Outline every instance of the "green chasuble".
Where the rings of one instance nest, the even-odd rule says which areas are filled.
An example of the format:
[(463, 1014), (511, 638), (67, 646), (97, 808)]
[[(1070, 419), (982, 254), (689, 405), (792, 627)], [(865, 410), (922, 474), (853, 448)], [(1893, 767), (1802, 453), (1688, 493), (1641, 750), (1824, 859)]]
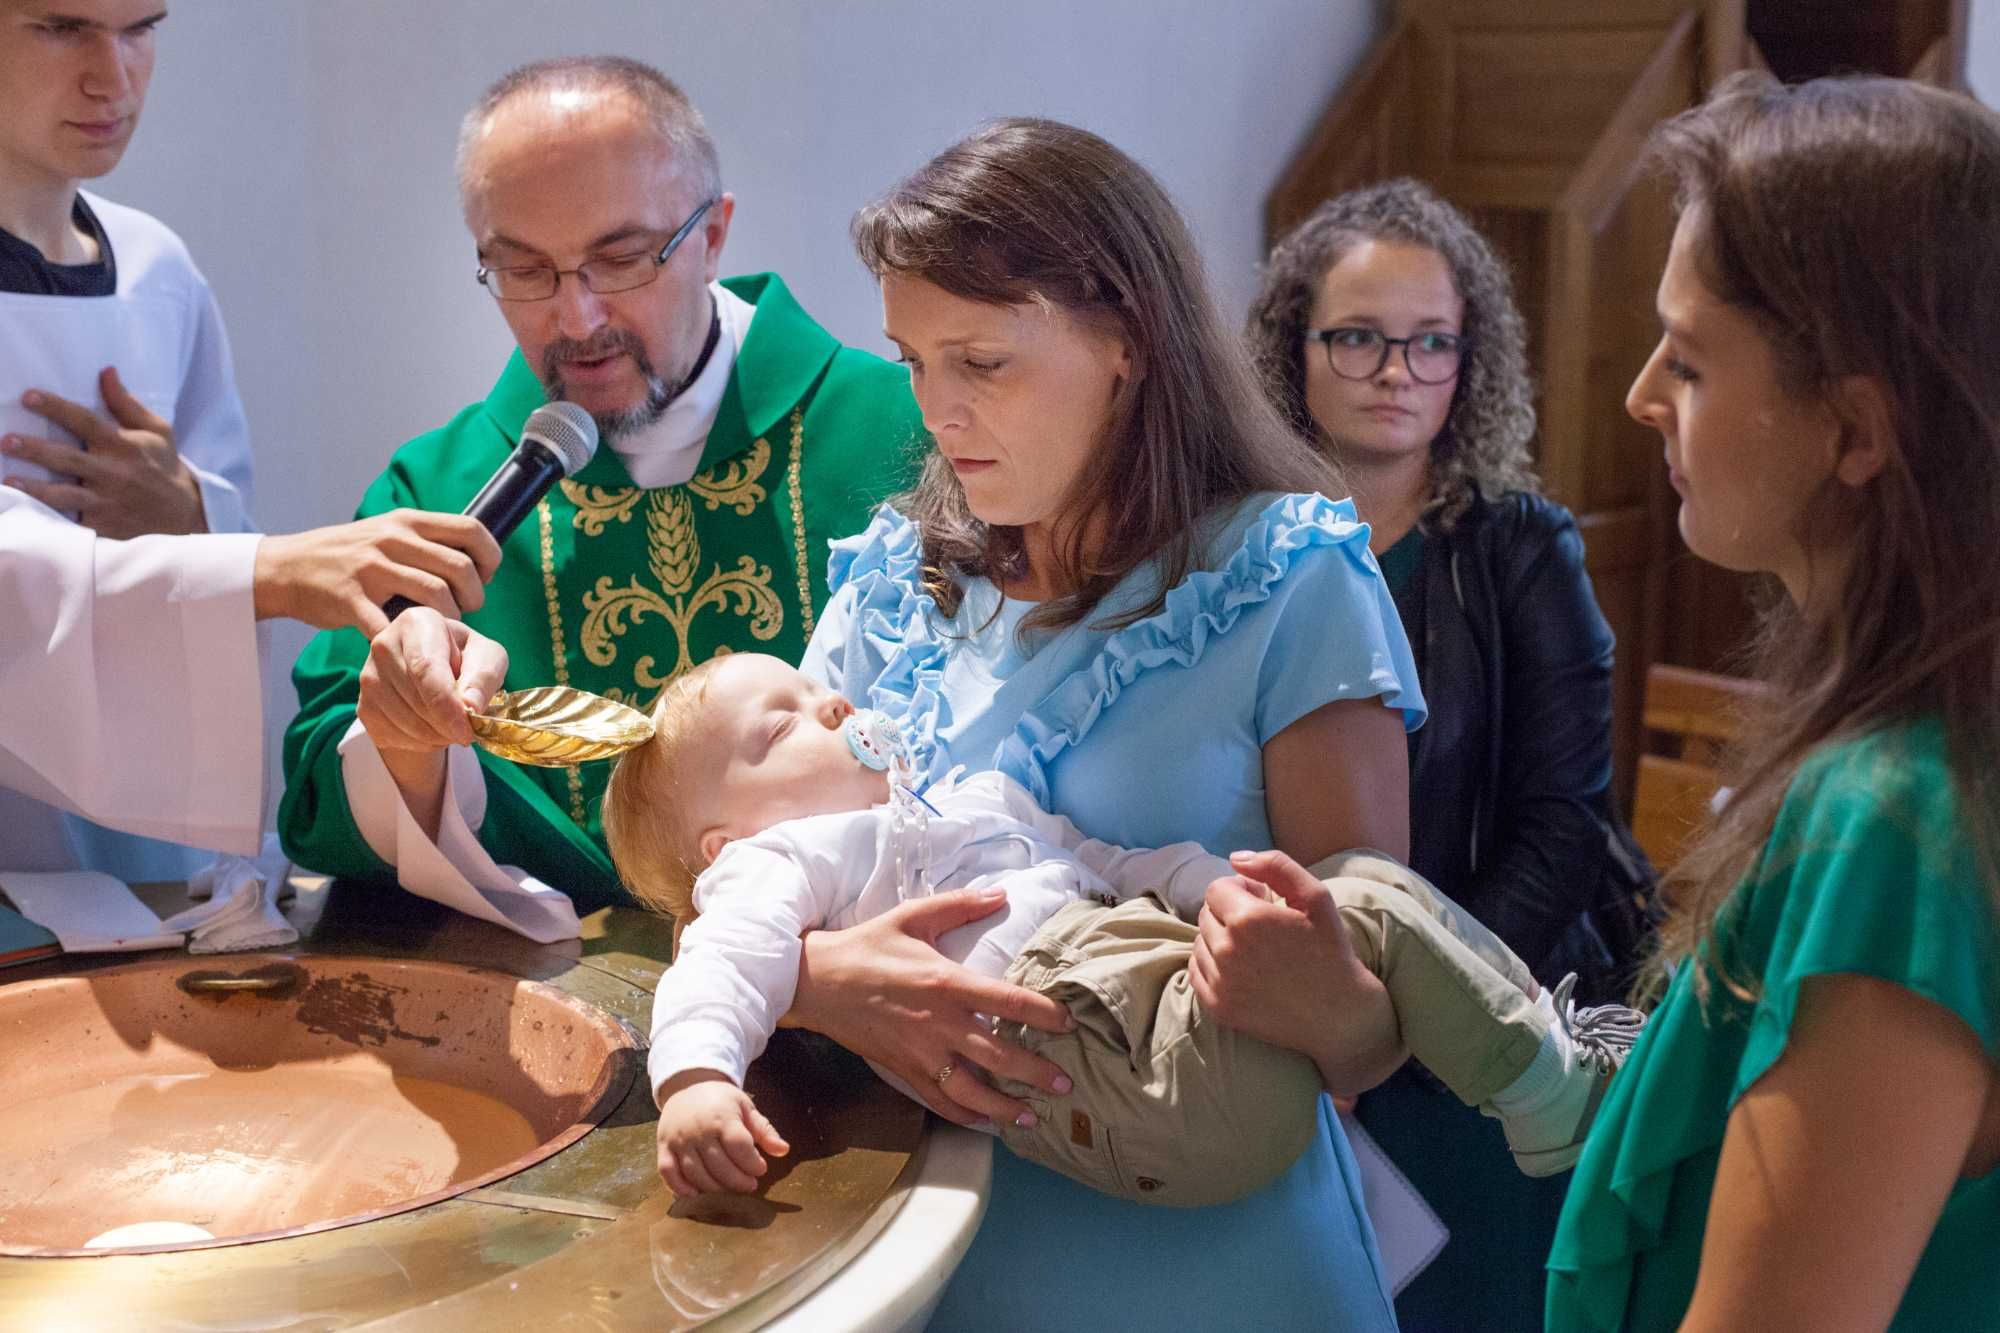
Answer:
[[(588, 467), (558, 485), (508, 540), (483, 607), (464, 620), (508, 649), (507, 689), (559, 684), (579, 687), (647, 709), (664, 683), (720, 652), (756, 651), (798, 661), (826, 597), (827, 542), (860, 531), (873, 507), (907, 483), (920, 456), (924, 433), (902, 368), (839, 343), (800, 309), (778, 276), (766, 274), (727, 280), (727, 288), (757, 307), (694, 477), (683, 486), (638, 489), (611, 447), (601, 447)], [(321, 633), (306, 646), (293, 673), (301, 709), (286, 733), (279, 831), (293, 860), (316, 871), (393, 885), (396, 872), (372, 853), (351, 819), (337, 747), (354, 720), (366, 640), (352, 629)], [(603, 844), (600, 804), (609, 762), (558, 770), (519, 766), (480, 751), (488, 795), (479, 839), (498, 863), (517, 866), (571, 896), (581, 911), (626, 898)], [(459, 513), (513, 450), (526, 417), (546, 400), (540, 383), (517, 351), (486, 400), (403, 446), (367, 492), (357, 517), (403, 507)]]

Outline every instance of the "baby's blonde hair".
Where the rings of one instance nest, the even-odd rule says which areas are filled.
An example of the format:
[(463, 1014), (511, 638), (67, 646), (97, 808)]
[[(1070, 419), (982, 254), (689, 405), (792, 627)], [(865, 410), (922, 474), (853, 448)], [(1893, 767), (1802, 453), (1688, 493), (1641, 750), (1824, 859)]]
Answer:
[(668, 682), (651, 710), (655, 729), (652, 739), (622, 755), (614, 767), (603, 798), (603, 827), (614, 865), (622, 881), (643, 904), (673, 917), (675, 924), (674, 941), (677, 948), (681, 930), (694, 918), (693, 886), (705, 863), (699, 848), (700, 825), (695, 813), (694, 789), (687, 785), (692, 739), (698, 734), (707, 685), (719, 656)]

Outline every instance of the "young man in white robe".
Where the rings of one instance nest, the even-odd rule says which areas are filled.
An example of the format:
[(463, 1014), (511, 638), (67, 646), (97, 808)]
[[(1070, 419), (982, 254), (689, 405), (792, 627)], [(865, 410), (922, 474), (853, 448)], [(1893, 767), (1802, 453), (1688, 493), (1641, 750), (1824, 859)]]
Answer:
[[(251, 452), (225, 332), (213, 295), (176, 234), (150, 216), (83, 192), (80, 186), (116, 168), (139, 121), (153, 65), (155, 29), (165, 16), (163, 0), (0, 0), (0, 245), (0, 476), (11, 486), (105, 537), (250, 532)], [(98, 868), (128, 880), (181, 878), (207, 860), (206, 855), (109, 832), (43, 804), (0, 792), (0, 866), (16, 869)], [(49, 710), (69, 714), (81, 701), (73, 694)], [(5, 707), (17, 713), (23, 700), (9, 695)]]

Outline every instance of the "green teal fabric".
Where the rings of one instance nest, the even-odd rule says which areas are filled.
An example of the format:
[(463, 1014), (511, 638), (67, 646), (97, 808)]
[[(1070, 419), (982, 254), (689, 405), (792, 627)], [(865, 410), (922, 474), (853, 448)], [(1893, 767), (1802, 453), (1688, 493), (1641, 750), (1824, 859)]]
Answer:
[[(828, 542), (863, 528), (873, 506), (908, 483), (924, 439), (903, 368), (840, 344), (806, 315), (774, 274), (731, 279), (724, 285), (757, 308), (694, 478), (681, 487), (636, 488), (615, 451), (603, 447), (583, 470), (562, 482), (504, 544), (502, 564), (468, 625), (504, 643), (510, 654), (507, 688), (567, 684), (647, 707), (665, 682), (721, 651), (759, 651), (797, 661), (824, 606)], [(321, 872), (392, 885), (395, 871), (372, 853), (350, 817), (337, 747), (353, 721), (366, 643), (357, 631), (323, 632), (308, 644), (293, 673), (301, 708), (286, 734), (280, 834), (295, 862)], [(519, 766), (478, 751), (489, 793), (480, 839), (498, 862), (518, 866), (574, 897), (580, 910), (626, 900), (603, 844), (600, 803), (609, 763), (554, 770)], [(515, 447), (525, 418), (546, 400), (538, 380), (517, 351), (486, 399), (401, 448), (361, 501), (358, 517), (403, 506), (458, 513)]]
[[(1670, 1329), (1678, 1326), (1692, 1294), (1725, 1123), (1734, 1104), (1784, 1052), (1802, 983), (1815, 975), (1858, 974), (1893, 982), (1957, 1014), (2000, 1061), (2000, 927), (1960, 819), (1941, 727), (1930, 719), (1825, 747), (1796, 776), (1754, 870), (1721, 911), (1711, 957), (1761, 988), (1751, 1003), (1714, 984), (1704, 1005), (1684, 966), (1607, 1098), (1576, 1171), (1549, 1262), (1548, 1330)], [(1964, 1330), (1989, 1325), (2000, 1306), (2000, 1173), (1954, 1188), (1891, 1327), (1900, 1330)]]

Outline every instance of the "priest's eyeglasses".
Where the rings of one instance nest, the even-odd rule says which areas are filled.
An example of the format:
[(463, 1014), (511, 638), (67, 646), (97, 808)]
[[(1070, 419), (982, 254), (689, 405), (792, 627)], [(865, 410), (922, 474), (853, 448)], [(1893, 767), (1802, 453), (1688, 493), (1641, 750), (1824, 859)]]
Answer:
[(591, 292), (605, 295), (648, 286), (709, 210), (719, 201), (719, 195), (703, 201), (656, 252), (650, 250), (596, 258), (571, 269), (560, 269), (547, 265), (480, 267), (475, 277), (497, 300), (509, 302), (543, 300), (555, 296), (562, 276), (573, 275)]
[(1342, 378), (1360, 381), (1373, 378), (1387, 365), (1390, 355), (1400, 346), (1411, 378), (1419, 384), (1436, 385), (1451, 381), (1459, 372), (1469, 340), (1463, 335), (1438, 331), (1417, 333), (1405, 338), (1388, 338), (1381, 331), (1364, 327), (1335, 327), (1310, 331), (1306, 337), (1323, 345), (1331, 370)]

